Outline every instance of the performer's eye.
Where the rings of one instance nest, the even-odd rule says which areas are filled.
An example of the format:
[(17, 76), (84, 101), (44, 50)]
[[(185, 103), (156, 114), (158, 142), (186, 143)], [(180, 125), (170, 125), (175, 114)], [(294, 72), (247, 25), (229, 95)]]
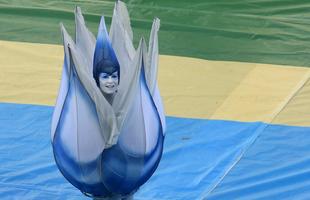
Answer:
[(100, 78), (104, 79), (108, 79), (109, 77), (109, 75), (105, 73), (101, 73), (100, 76)]
[(118, 74), (116, 70), (115, 73), (114, 71), (111, 75), (111, 78), (116, 79), (118, 78)]

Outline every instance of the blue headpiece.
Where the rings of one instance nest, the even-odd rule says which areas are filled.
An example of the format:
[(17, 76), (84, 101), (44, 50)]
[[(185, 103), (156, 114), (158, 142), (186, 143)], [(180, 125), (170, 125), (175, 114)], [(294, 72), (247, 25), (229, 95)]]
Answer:
[(102, 16), (100, 21), (100, 25), (99, 25), (96, 44), (93, 63), (93, 76), (96, 81), (97, 85), (99, 85), (99, 77), (100, 73), (106, 73), (111, 74), (117, 71), (118, 73), (119, 81), (120, 79), (120, 67), (114, 51), (111, 45), (111, 43), (106, 29), (104, 17)]

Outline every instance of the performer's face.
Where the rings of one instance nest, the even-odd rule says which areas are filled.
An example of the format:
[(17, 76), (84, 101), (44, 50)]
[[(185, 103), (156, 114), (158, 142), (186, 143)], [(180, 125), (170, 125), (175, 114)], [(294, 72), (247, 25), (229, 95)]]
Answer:
[(116, 71), (111, 74), (107, 73), (100, 73), (99, 76), (99, 84), (101, 91), (107, 94), (112, 94), (116, 92), (118, 88), (118, 79), (119, 79), (117, 71)]

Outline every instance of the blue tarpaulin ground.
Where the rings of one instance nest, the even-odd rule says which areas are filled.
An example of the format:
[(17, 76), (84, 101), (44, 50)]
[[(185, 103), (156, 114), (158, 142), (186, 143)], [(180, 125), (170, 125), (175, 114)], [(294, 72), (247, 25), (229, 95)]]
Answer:
[[(307, 199), (310, 195), (310, 157), (309, 153), (310, 147), (310, 127), (301, 127), (270, 125), (259, 122), (252, 123), (216, 120), (204, 120), (167, 117), (168, 129), (166, 136), (164, 153), (159, 168), (153, 176), (139, 191), (135, 196), (137, 200), (156, 200), (229, 199), (276, 199)], [(2, 162), (0, 169), (0, 187), (1, 199), (88, 199), (76, 189), (67, 182), (57, 169), (53, 157), (50, 141), (50, 123), (53, 107), (17, 104), (0, 103), (0, 158)]]

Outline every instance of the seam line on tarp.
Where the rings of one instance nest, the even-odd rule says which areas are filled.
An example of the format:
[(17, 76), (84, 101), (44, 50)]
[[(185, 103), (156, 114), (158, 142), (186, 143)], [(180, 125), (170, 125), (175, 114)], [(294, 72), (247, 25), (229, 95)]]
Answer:
[(224, 174), (212, 188), (208, 191), (206, 193), (203, 197), (203, 199), (207, 199), (207, 198), (217, 187), (224, 179), (229, 173), (239, 162), (245, 154), (249, 149), (255, 142), (266, 128), (271, 125), (272, 122), (281, 112), (291, 101), (299, 92), (306, 84), (310, 79), (310, 69), (305, 75), (303, 79), (301, 79), (291, 92), (283, 102), (283, 103), (278, 106), (270, 116), (269, 120), (266, 120), (258, 129), (244, 149), (233, 164), (230, 166)]

